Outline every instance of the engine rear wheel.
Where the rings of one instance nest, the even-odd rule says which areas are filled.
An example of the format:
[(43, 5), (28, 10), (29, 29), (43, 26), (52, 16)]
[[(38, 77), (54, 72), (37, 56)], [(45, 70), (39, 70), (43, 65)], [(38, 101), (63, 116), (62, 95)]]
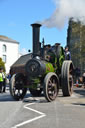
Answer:
[(44, 93), (46, 100), (50, 102), (56, 99), (56, 98), (58, 94), (59, 88), (59, 82), (58, 78), (56, 74), (51, 72), (52, 73), (48, 73), (44, 79), (44, 88), (43, 86)]
[(13, 99), (18, 100), (23, 99), (27, 91), (27, 88), (24, 87), (24, 79), (25, 81), (23, 74), (14, 74), (11, 79), (10, 82), (10, 93), (13, 98)]
[(62, 88), (63, 96), (71, 96), (73, 91), (73, 66), (72, 61), (64, 61), (62, 66), (61, 75), (61, 84)]
[(30, 88), (29, 89), (29, 90), (33, 97), (34, 95), (36, 97), (41, 95), (42, 89), (38, 90)]

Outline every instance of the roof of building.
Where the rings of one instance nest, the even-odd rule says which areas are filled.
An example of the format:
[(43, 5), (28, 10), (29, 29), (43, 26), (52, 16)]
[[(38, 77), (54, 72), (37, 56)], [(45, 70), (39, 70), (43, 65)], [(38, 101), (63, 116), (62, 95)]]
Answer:
[(15, 67), (20, 66), (26, 64), (28, 60), (32, 58), (32, 53), (28, 54), (27, 54), (20, 57), (11, 67)]
[(6, 36), (0, 35), (0, 41), (10, 42), (11, 43), (15, 43), (19, 44), (19, 42), (17, 42), (17, 41), (10, 38)]

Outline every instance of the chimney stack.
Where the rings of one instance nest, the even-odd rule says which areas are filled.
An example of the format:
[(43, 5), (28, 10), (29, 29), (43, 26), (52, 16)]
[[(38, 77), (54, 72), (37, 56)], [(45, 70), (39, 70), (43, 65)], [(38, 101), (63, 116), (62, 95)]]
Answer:
[(33, 31), (32, 30), (33, 34), (33, 57), (38, 56), (36, 55), (40, 55), (40, 28), (41, 24), (35, 23), (36, 24), (31, 24)]

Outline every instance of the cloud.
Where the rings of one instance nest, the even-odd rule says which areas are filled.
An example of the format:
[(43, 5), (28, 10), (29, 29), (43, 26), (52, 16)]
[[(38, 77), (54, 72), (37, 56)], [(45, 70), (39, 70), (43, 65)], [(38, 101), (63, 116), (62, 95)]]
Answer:
[(24, 47), (23, 50), (22, 48), (20, 52), (21, 54), (22, 55), (28, 54), (28, 52)]
[(56, 8), (56, 9), (53, 14), (52, 14), (50, 18), (46, 19), (40, 23), (43, 24), (45, 26), (49, 27), (49, 28), (53, 27), (62, 28), (64, 26), (65, 22), (71, 18), (73, 18), (74, 21), (81, 21), (83, 25), (84, 23), (85, 25), (85, 0), (55, 0)]

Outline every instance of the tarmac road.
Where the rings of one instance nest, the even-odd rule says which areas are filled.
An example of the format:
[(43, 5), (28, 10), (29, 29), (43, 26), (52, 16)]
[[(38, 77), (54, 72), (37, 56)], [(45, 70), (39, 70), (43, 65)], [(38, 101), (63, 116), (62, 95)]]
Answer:
[(11, 97), (8, 90), (6, 93), (0, 94), (0, 128), (85, 128), (85, 89), (79, 88), (74, 88), (74, 92), (72, 96), (70, 97), (62, 97), (62, 94), (61, 89), (58, 96), (55, 101), (48, 103), (43, 96), (41, 97), (34, 98), (29, 95), (29, 91), (27, 95), (23, 100), (24, 101), (14, 101)]

